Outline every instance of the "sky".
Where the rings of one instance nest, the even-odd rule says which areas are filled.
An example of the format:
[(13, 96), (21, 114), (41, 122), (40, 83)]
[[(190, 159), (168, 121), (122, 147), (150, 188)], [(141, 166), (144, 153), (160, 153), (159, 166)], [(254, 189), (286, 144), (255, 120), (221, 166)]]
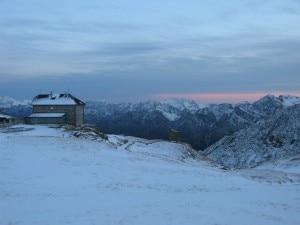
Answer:
[(60, 93), (69, 92), (83, 100), (94, 100), (114, 102), (136, 102), (150, 99), (159, 100), (170, 98), (188, 98), (207, 103), (253, 101), (266, 94), (290, 94), (300, 96), (300, 0), (213, 0), (209, 1), (199, 0), (125, 0), (104, 1), (100, 0), (0, 0), (0, 96), (9, 96), (20, 100), (31, 99), (39, 93)]

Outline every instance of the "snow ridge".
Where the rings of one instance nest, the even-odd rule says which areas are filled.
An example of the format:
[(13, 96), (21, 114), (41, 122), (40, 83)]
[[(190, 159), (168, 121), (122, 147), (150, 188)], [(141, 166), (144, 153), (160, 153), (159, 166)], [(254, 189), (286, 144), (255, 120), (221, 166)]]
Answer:
[(254, 166), (262, 162), (273, 159), (295, 155), (300, 153), (300, 104), (297, 104), (276, 112), (273, 116), (262, 119), (256, 123), (229, 136), (223, 138), (205, 150), (204, 153), (207, 157), (224, 165), (235, 168), (244, 168)]

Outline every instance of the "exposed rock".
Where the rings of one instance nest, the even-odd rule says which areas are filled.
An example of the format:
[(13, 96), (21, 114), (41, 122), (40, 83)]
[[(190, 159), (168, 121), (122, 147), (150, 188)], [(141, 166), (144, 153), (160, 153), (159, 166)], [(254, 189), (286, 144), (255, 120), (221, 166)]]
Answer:
[(100, 131), (98, 126), (87, 124), (86, 125), (82, 125), (77, 127), (69, 125), (62, 125), (62, 127), (66, 130), (71, 132), (73, 136), (77, 137), (78, 138), (82, 138), (95, 141), (95, 140), (100, 141), (104, 140), (108, 140), (108, 136), (105, 134), (101, 132)]
[(228, 167), (239, 168), (243, 168), (250, 167), (271, 159), (275, 159), (300, 153), (300, 104), (281, 110), (282, 111), (276, 111), (274, 115), (259, 121), (257, 123), (239, 131), (230, 136), (225, 137), (204, 151), (204, 153), (209, 158)]

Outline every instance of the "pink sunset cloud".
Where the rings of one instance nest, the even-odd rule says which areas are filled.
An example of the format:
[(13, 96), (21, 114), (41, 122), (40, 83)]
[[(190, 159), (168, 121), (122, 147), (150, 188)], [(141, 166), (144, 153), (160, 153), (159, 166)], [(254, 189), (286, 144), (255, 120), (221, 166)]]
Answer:
[(156, 94), (152, 97), (157, 100), (162, 100), (174, 98), (183, 98), (195, 100), (195, 101), (205, 103), (236, 103), (240, 102), (245, 101), (253, 102), (268, 94), (271, 94), (276, 96), (283, 95), (287, 94), (296, 96), (300, 96), (300, 92), (268, 92), (270, 93), (264, 92), (261, 92), (257, 93), (168, 93)]

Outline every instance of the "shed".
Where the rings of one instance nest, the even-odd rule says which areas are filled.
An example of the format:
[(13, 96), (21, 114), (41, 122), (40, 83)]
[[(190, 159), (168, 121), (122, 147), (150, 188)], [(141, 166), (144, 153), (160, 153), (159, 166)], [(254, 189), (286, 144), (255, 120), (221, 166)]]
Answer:
[(5, 114), (0, 111), (0, 124), (11, 124), (13, 119), (14, 118), (10, 116)]

